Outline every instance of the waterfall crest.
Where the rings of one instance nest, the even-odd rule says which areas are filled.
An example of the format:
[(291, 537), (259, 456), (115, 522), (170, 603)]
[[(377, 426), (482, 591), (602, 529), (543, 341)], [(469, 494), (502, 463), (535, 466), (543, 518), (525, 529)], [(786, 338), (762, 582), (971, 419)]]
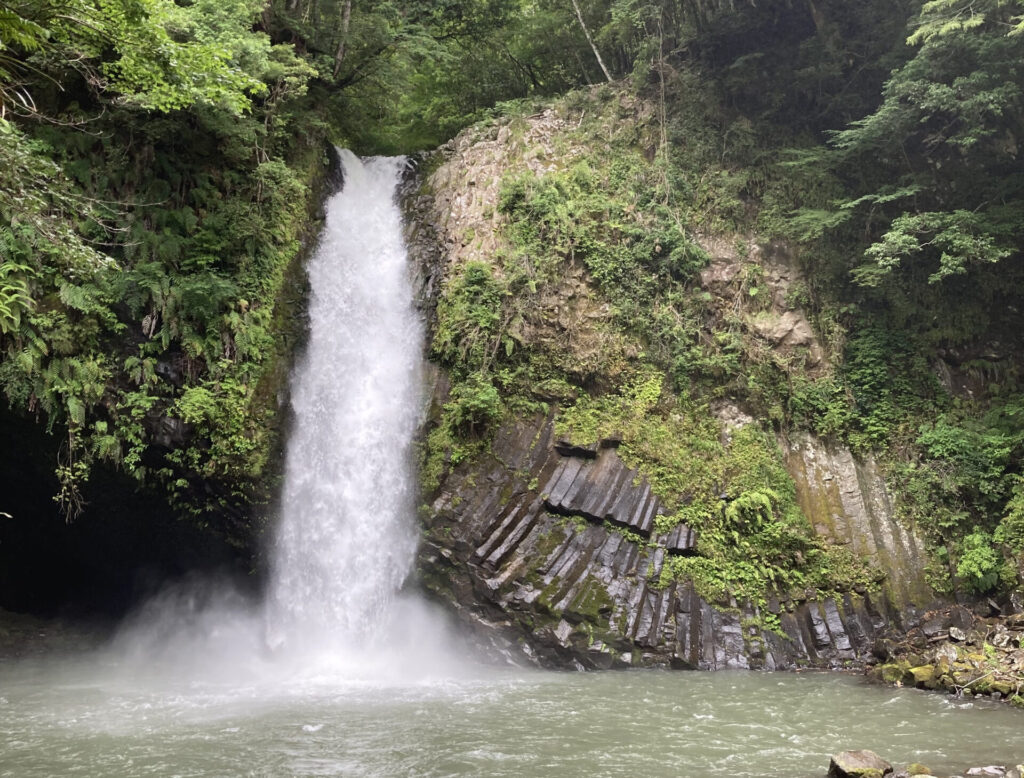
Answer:
[(311, 290), (309, 343), (291, 381), (294, 424), (287, 447), (282, 513), (273, 549), (267, 608), (267, 639), (272, 648), (314, 646), (335, 649), (354, 648), (372, 642), (390, 602), (411, 569), (416, 543), (413, 516), (416, 487), (411, 448), (418, 418), (423, 328), (414, 307), (396, 191), (405, 158), (360, 158), (342, 149), (344, 187), (327, 202), (327, 220), (319, 246), (309, 264)]

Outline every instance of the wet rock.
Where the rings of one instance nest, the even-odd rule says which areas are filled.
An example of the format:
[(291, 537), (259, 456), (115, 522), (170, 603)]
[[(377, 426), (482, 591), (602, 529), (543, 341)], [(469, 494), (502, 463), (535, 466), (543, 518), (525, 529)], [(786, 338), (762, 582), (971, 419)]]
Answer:
[(941, 615), (932, 618), (924, 622), (921, 627), (926, 636), (933, 637), (946, 634), (950, 625), (950, 621), (947, 615)]
[[(821, 440), (807, 433), (790, 434), (783, 448), (787, 468), (794, 481), (800, 506), (817, 534), (835, 544), (844, 545), (885, 573), (883, 588), (898, 612), (905, 616), (898, 625), (909, 629), (918, 609), (932, 604), (934, 597), (923, 575), (927, 560), (923, 539), (912, 529), (904, 526), (897, 520), (880, 468), (872, 458), (856, 458), (849, 448)], [(921, 638), (927, 644), (927, 638), (922, 631)]]
[(886, 600), (853, 593), (825, 601), (773, 601), (768, 608), (778, 617), (780, 634), (756, 627), (763, 614), (749, 603), (730, 603), (731, 613), (701, 599), (688, 581), (661, 583), (661, 572), (670, 555), (693, 553), (700, 539), (684, 524), (664, 533), (654, 532), (654, 520), (664, 508), (647, 481), (622, 461), (614, 447), (599, 447), (593, 459), (559, 453), (551, 417), (539, 417), (502, 427), (495, 436), (488, 459), (450, 474), (424, 519), (429, 539), (420, 558), (426, 585), (466, 621), (507, 625), (498, 631), (487, 626), (482, 632), (526, 644), (514, 651), (532, 663), (555, 667), (621, 667), (627, 654), (630, 664), (708, 669), (743, 668), (787, 669), (799, 666), (840, 667), (870, 658), (873, 645), (894, 618)]
[(828, 778), (880, 778), (893, 772), (893, 766), (871, 750), (858, 750), (856, 751), (845, 751), (833, 756), (829, 767)]
[(954, 605), (949, 610), (948, 615), (950, 626), (964, 631), (969, 630), (974, 626), (975, 618), (969, 609), (959, 605)]
[(664, 544), (666, 548), (670, 553), (679, 554), (685, 554), (694, 551), (696, 547), (696, 533), (688, 527), (684, 525), (677, 525), (666, 537)]
[(180, 419), (168, 416), (160, 416), (153, 425), (152, 436), (155, 445), (168, 450), (172, 450), (184, 446), (191, 436), (192, 427)]
[[(665, 512), (664, 508), (647, 481), (641, 478), (637, 471), (627, 468), (614, 449), (594, 449), (593, 456), (565, 455), (568, 448), (556, 443), (555, 447), (558, 457), (549, 459), (550, 475), (541, 487), (547, 509), (560, 515), (579, 516), (595, 523), (607, 521), (647, 536), (652, 532), (655, 517)], [(692, 531), (685, 527), (677, 527), (674, 531), (674, 547), (683, 550), (692, 548), (695, 542)]]

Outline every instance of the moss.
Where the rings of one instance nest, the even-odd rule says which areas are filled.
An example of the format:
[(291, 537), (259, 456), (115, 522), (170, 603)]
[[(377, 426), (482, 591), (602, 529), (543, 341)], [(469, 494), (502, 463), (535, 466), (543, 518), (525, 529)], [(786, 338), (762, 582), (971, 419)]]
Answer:
[(614, 601), (603, 584), (593, 577), (588, 577), (582, 585), (580, 590), (572, 600), (564, 614), (569, 618), (576, 618), (607, 630), (609, 620), (614, 605)]
[(879, 673), (881, 680), (888, 684), (901, 684), (909, 668), (903, 663), (889, 663), (878, 666), (877, 671)]
[(618, 393), (595, 397), (583, 396), (576, 404), (562, 410), (556, 420), (556, 434), (585, 444), (617, 432), (623, 436), (619, 454), (629, 466), (639, 468), (669, 510), (657, 520), (657, 532), (666, 532), (682, 521), (699, 533), (698, 557), (669, 557), (657, 585), (666, 586), (673, 580), (692, 579), (700, 596), (724, 606), (733, 598), (763, 606), (770, 591), (812, 588), (822, 597), (859, 587), (875, 588), (879, 576), (848, 550), (827, 545), (814, 535), (796, 500), (796, 487), (783, 464), (781, 451), (771, 435), (752, 424), (733, 431), (729, 445), (723, 444), (720, 427), (705, 405), (673, 395), (664, 374), (649, 365), (637, 371)]
[(938, 678), (936, 672), (936, 668), (932, 665), (924, 665), (910, 668), (908, 672), (913, 679), (913, 685), (924, 688), (933, 689), (937, 687), (938, 683)]
[(552, 554), (560, 547), (567, 537), (564, 525), (553, 520), (550, 526), (537, 540), (533, 552), (530, 556), (532, 564), (529, 570), (525, 572), (523, 579), (527, 584), (539, 589), (545, 588), (540, 570), (546, 567)]

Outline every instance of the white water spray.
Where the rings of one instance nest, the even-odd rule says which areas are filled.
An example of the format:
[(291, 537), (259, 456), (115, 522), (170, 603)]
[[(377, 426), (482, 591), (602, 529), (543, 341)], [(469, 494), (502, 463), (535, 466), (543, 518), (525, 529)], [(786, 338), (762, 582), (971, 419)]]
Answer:
[(257, 606), (218, 582), (187, 583), (172, 587), (146, 605), (126, 623), (110, 651), (112, 660), (138, 682), (141, 674), (157, 685), (186, 678), (233, 687), (257, 682), (268, 696), (323, 683), (332, 688), (366, 681), (403, 683), (466, 673), (466, 652), (447, 630), (440, 614), (414, 595), (398, 596), (414, 560), (417, 539), (414, 516), (416, 485), (411, 448), (419, 420), (423, 327), (415, 310), (396, 190), (405, 162), (400, 158), (360, 158), (341, 150), (345, 187), (328, 200), (326, 226), (308, 268), (311, 289), (309, 341), (292, 377), (293, 426), (287, 445), (282, 511), (271, 555), (271, 573), (265, 604)]
[(379, 633), (387, 607), (409, 572), (417, 543), (413, 526), (415, 483), (410, 451), (419, 409), (422, 327), (414, 307), (396, 191), (405, 159), (375, 157), (364, 162), (349, 151), (341, 151), (345, 187), (328, 201), (326, 226), (320, 244), (309, 265), (311, 329), (307, 351), (294, 374), (292, 392), (295, 422), (288, 444), (282, 515), (273, 552), (271, 582), (267, 606), (268, 642), (273, 649), (282, 646), (347, 650), (368, 644)]

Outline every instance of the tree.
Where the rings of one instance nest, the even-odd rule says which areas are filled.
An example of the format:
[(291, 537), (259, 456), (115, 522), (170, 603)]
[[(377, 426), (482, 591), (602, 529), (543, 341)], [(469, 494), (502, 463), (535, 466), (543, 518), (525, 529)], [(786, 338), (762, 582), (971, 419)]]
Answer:
[(1016, 256), (1023, 233), (1020, 216), (1024, 211), (1024, 161), (1018, 152), (1024, 129), (1024, 37), (1019, 34), (1020, 3), (1001, 0), (935, 0), (924, 4), (907, 42), (915, 48), (912, 57), (886, 82), (880, 107), (831, 137), (832, 154), (816, 158), (831, 165), (859, 192), (819, 222), (821, 228), (860, 221), (870, 242), (861, 264), (852, 271), (856, 282), (869, 287), (900, 282), (906, 286), (935, 285)]

